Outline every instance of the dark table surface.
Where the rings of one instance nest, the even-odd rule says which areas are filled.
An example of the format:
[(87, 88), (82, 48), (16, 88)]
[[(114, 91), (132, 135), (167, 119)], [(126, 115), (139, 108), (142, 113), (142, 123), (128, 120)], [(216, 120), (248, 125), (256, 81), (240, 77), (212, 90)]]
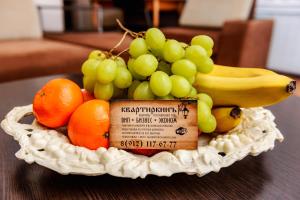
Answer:
[[(300, 103), (300, 99), (297, 97), (291, 97), (287, 100), (270, 108), (276, 117), (276, 122), (279, 128), (285, 136), (284, 143), (278, 143), (273, 151), (266, 152), (256, 157), (249, 156), (227, 168), (223, 168), (219, 173), (212, 173), (200, 178), (196, 176), (189, 176), (185, 174), (177, 174), (170, 177), (164, 177), (148, 176), (144, 179), (131, 179), (119, 178), (107, 175), (92, 177), (73, 175), (64, 176), (36, 164), (29, 165), (23, 161), (16, 158), (14, 154), (19, 148), (18, 144), (0, 128), (0, 200), (13, 199), (273, 199), (285, 200), (290, 199), (300, 199)], [(31, 103), (34, 93), (49, 80), (57, 76), (49, 76), (47, 77), (37, 78), (0, 84), (0, 118), (2, 120), (6, 113), (15, 106), (27, 105)], [(80, 76), (67, 76), (72, 79), (79, 81)]]

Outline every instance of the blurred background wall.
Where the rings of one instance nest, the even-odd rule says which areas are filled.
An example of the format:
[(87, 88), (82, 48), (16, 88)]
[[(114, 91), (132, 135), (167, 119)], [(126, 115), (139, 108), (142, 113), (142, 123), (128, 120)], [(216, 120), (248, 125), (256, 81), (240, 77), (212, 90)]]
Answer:
[(257, 3), (256, 14), (256, 18), (261, 19), (268, 19), (272, 18), (274, 22), (272, 41), (269, 53), (269, 57), (268, 61), (267, 66), (271, 69), (287, 73), (300, 75), (300, 10), (300, 0), (259, 0)]
[(40, 16), (41, 22), (43, 26), (43, 30), (45, 31), (52, 32), (62, 32), (65, 30), (65, 26), (64, 13), (63, 9), (58, 7), (62, 7), (64, 4), (63, 0), (34, 0), (35, 4), (40, 7), (45, 7), (45, 6), (49, 7), (48, 9), (44, 9), (40, 10)]
[[(61, 59), (55, 59), (63, 65), (54, 64), (62, 73), (66, 62), (62, 56), (69, 56), (69, 53), (65, 54), (67, 46), (77, 52), (70, 60), (78, 60), (71, 65), (76, 67), (77, 72), (82, 62), (82, 51), (87, 51), (91, 48), (95, 49), (110, 50), (119, 40), (122, 36), (121, 30), (116, 23), (116, 18), (120, 19), (124, 25), (134, 31), (142, 31), (153, 26), (161, 28), (168, 38), (172, 38), (189, 43), (192, 37), (201, 34), (208, 35), (214, 39), (215, 45), (212, 53), (212, 57), (215, 63), (239, 67), (259, 67), (272, 69), (299, 78), (300, 74), (300, 0), (21, 0), (0, 0), (0, 24), (2, 28), (2, 39), (0, 34), (0, 60), (6, 67), (2, 68), (3, 80), (7, 77), (10, 69), (18, 69), (18, 74), (22, 75), (21, 70), (47, 72), (41, 67), (45, 67), (52, 73), (54, 63), (41, 61), (38, 54), (43, 53), (44, 57), (49, 59), (49, 52), (55, 53)], [(29, 25), (39, 34), (36, 40), (28, 40), (28, 35), (32, 35)], [(33, 49), (20, 50), (21, 43), (25, 46), (29, 46)], [(8, 15), (13, 17), (10, 23), (6, 21)], [(17, 78), (12, 72), (11, 79)], [(7, 51), (8, 46), (12, 51)], [(59, 48), (63, 53), (58, 53)], [(11, 37), (15, 35), (19, 37)]]
[[(272, 40), (267, 64), (268, 68), (287, 73), (300, 75), (300, 54), (299, 56), (300, 48), (300, 0), (257, 0), (256, 7), (255, 18), (260, 19), (273, 19), (275, 23), (274, 24)], [(43, 26), (43, 30), (47, 32), (63, 32), (67, 26), (65, 23), (65, 14), (63, 10), (58, 8), (69, 3), (80, 5), (88, 5), (91, 1), (79, 0), (70, 1), (68, 0), (34, 0), (35, 4), (43, 7), (47, 6), (47, 9), (42, 9), (40, 13), (41, 17), (41, 22)], [(162, 26), (164, 26), (164, 22), (167, 20), (169, 24), (176, 24), (179, 16), (172, 13), (162, 13)], [(74, 18), (86, 19), (90, 15), (81, 11), (72, 16)], [(77, 20), (80, 24), (77, 24), (77, 29), (84, 27), (86, 23), (90, 24), (90, 22)]]

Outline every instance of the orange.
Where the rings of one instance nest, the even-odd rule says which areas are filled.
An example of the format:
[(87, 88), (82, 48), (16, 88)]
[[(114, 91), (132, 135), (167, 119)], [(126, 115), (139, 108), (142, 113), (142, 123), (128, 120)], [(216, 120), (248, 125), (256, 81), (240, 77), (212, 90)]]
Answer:
[(68, 127), (68, 135), (70, 140), (72, 144), (79, 146), (85, 147), (89, 149), (94, 150), (98, 149), (99, 147), (103, 147), (108, 148), (109, 144), (108, 133), (110, 124), (109, 107), (109, 102), (102, 100), (90, 100), (80, 105), (72, 115), (69, 122)]
[(89, 101), (95, 99), (94, 95), (86, 90), (85, 89), (81, 89), (82, 94), (83, 96), (83, 100), (84, 102)]
[(33, 102), (33, 112), (38, 122), (48, 127), (53, 128), (57, 128), (66, 125), (71, 115), (76, 109), (79, 105), (83, 103), (83, 99), (80, 87), (73, 82), (67, 79), (61, 79), (54, 79), (50, 81), (45, 85), (35, 94)]

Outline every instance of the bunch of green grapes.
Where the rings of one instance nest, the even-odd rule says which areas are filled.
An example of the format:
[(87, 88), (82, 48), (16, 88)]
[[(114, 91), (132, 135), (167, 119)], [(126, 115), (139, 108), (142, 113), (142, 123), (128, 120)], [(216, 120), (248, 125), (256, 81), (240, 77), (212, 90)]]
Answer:
[(85, 61), (82, 66), (83, 80), (83, 84), (85, 89), (90, 92), (95, 94), (93, 95), (98, 99), (108, 100), (112, 98), (112, 97), (117, 98), (121, 97), (126, 93), (125, 89), (129, 87), (132, 83), (132, 76), (128, 69), (124, 60), (120, 57), (112, 56), (114, 57), (107, 58), (105, 54), (98, 50), (93, 50), (89, 55), (88, 60)]
[[(193, 87), (196, 77), (197, 72), (202, 73), (208, 73), (212, 71), (214, 64), (211, 58), (214, 43), (212, 39), (205, 35), (200, 35), (193, 37), (189, 45), (173, 39), (166, 39), (165, 35), (157, 28), (150, 28), (143, 35), (139, 34), (130, 44), (128, 50), (130, 57), (126, 65), (124, 61), (121, 57), (111, 57), (107, 58), (101, 51), (96, 50), (90, 53), (88, 60), (82, 66), (84, 88), (91, 92), (94, 92), (95, 97), (99, 99), (108, 100), (112, 98), (121, 98), (125, 94), (130, 99), (141, 100), (191, 98), (196, 99), (200, 98), (211, 99), (208, 95), (202, 94), (197, 94), (197, 90)], [(211, 113), (212, 104), (203, 103), (207, 100), (198, 100), (199, 121), (198, 119), (199, 128), (204, 132), (212, 132), (215, 126), (215, 120)]]
[(191, 41), (191, 45), (186, 44), (172, 39), (166, 39), (165, 35), (157, 28), (151, 28), (146, 31), (145, 36), (134, 39), (129, 46), (129, 50), (130, 58), (127, 62), (128, 68), (132, 75), (134, 80), (129, 89), (128, 98), (140, 100), (157, 99), (168, 99), (196, 97), (197, 93), (196, 89), (192, 86), (197, 72), (208, 73), (213, 70), (213, 62), (210, 56), (212, 55), (213, 41), (210, 37), (203, 35), (195, 36)]

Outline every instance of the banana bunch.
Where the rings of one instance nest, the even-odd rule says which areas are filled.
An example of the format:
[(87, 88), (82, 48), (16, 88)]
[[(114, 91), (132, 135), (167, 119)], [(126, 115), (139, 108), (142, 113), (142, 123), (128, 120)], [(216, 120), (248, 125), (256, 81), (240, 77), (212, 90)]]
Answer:
[(234, 128), (241, 123), (242, 111), (239, 107), (221, 107), (219, 108), (215, 108), (212, 110), (212, 114), (213, 114), (216, 120), (217, 124), (216, 128), (214, 132), (219, 133), (224, 133), (229, 131)]
[(293, 93), (296, 88), (296, 82), (288, 77), (276, 73), (269, 70), (257, 68), (240, 68), (215, 65), (213, 71), (207, 74), (201, 73), (197, 74), (194, 86), (198, 92), (205, 93), (211, 96), (215, 106), (237, 106), (246, 108), (272, 105), (285, 99)]

